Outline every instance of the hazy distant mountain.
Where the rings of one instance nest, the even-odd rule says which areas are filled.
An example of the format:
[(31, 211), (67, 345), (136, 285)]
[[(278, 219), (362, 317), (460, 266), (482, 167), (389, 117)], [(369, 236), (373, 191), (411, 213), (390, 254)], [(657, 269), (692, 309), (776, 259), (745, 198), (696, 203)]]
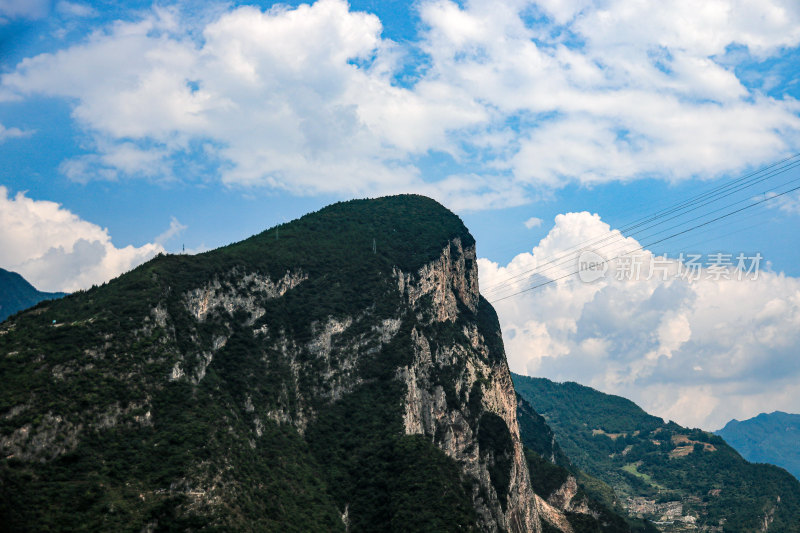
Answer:
[(760, 463), (770, 463), (784, 468), (800, 480), (800, 415), (776, 411), (769, 414), (763, 413), (753, 418), (744, 421), (732, 420), (722, 429), (714, 433), (721, 436), (744, 457), (749, 461)]
[(0, 321), (4, 320), (13, 314), (19, 311), (30, 307), (44, 300), (59, 298), (65, 296), (66, 293), (58, 292), (43, 292), (38, 290), (21, 276), (20, 274), (0, 268)]

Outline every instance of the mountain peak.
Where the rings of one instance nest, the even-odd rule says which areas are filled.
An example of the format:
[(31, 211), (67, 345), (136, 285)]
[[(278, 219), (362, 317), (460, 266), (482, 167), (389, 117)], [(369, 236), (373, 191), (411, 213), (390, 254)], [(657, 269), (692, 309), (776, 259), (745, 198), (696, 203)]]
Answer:
[[(0, 467), (0, 485), (16, 489), (0, 498), (0, 514), (19, 529), (113, 529), (197, 529), (201, 523), (236, 531), (258, 522), (270, 531), (290, 524), (302, 530), (383, 529), (413, 530), (462, 529), (538, 531), (538, 512), (519, 435), (515, 397), (495, 313), (478, 292), (475, 243), (462, 221), (435, 201), (415, 194), (338, 203), (234, 244), (195, 256), (163, 255), (102, 286), (75, 294), (35, 313), (22, 313), (4, 326), (0, 342), (0, 373), (6, 379), (0, 398), (0, 448), (7, 459)], [(39, 517), (23, 509), (50, 509)]]
[[(432, 199), (421, 195), (404, 194), (370, 199), (362, 199), (339, 202), (290, 222), (276, 226), (243, 241), (221, 248), (218, 253), (251, 252), (259, 248), (295, 256), (291, 258), (314, 265), (319, 261), (342, 263), (380, 259), (382, 264), (393, 266), (409, 271), (435, 259), (446, 243), (459, 237), (465, 247), (473, 246), (474, 240), (460, 218)], [(316, 253), (308, 245), (316, 247)]]

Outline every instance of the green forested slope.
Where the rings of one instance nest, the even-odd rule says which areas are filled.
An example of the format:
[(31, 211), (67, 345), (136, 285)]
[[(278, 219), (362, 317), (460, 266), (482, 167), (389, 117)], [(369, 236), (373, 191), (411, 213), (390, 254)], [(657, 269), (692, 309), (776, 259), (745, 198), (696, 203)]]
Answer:
[[(437, 257), (452, 239), (474, 243), (460, 219), (430, 199), (411, 195), (337, 204), (241, 242), (196, 256), (160, 256), (105, 285), (42, 304), (5, 322), (0, 330), (0, 444), (5, 452), (0, 461), (0, 531), (334, 531), (349, 523), (351, 531), (469, 531), (476, 524), (470, 488), (453, 461), (428, 439), (402, 435), (402, 392), (396, 379), (396, 366), (409, 363), (410, 352), (403, 347), (418, 316), (403, 313), (394, 342), (382, 343), (379, 329), (402, 308), (393, 269), (413, 272)], [(313, 354), (322, 330), (338, 318), (351, 320), (350, 326), (330, 337), (327, 357), (347, 358), (337, 346), (358, 346), (360, 357), (351, 369), (347, 360), (330, 361)], [(330, 368), (344, 369), (337, 393), (321, 377)], [(418, 331), (461, 339), (460, 324), (447, 333), (421, 324)], [(209, 293), (216, 299), (216, 307), (204, 308)]]
[[(631, 513), (649, 518), (665, 531), (679, 531), (687, 527), (708, 531), (760, 531), (766, 519), (770, 531), (792, 532), (800, 530), (800, 483), (785, 471), (770, 465), (749, 464), (721, 438), (703, 430), (685, 428), (650, 415), (628, 400), (573, 383), (556, 383), (543, 378), (532, 378), (513, 374), (516, 391), (546, 419), (564, 452), (577, 467), (609, 484)], [(669, 514), (676, 509), (679, 503), (680, 514)]]
[(587, 474), (573, 465), (558, 443), (554, 434), (543, 417), (537, 413), (529, 403), (517, 393), (518, 401), (517, 415), (520, 428), (520, 435), (524, 445), (534, 491), (546, 500), (563, 487), (572, 476), (579, 487), (573, 499), (573, 507), (580, 507), (577, 502), (584, 502), (582, 513), (567, 512), (567, 517), (576, 533), (587, 532), (619, 533), (628, 532), (652, 532), (657, 531), (652, 525), (642, 520), (624, 518), (625, 513), (620, 507), (614, 490), (606, 483), (595, 477)]

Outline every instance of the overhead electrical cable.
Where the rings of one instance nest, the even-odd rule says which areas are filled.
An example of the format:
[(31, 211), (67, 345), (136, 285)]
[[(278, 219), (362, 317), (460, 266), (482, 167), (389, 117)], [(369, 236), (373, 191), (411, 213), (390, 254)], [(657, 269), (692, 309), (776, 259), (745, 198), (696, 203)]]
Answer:
[[(661, 210), (654, 214), (639, 219), (603, 237), (586, 240), (551, 257), (532, 268), (515, 274), (484, 289), (485, 294), (502, 291), (510, 284), (516, 285), (519, 278), (531, 277), (560, 265), (576, 259), (580, 250), (590, 247), (604, 248), (630, 237), (634, 237), (647, 230), (676, 219), (772, 178), (783, 174), (800, 166), (799, 153), (723, 185), (722, 185)], [(685, 224), (721, 210), (717, 209), (681, 223)], [(742, 200), (726, 205), (723, 209), (747, 200)], [(780, 185), (780, 187), (798, 180), (794, 179)], [(627, 235), (622, 232), (636, 229)], [(768, 190), (759, 194), (768, 194)]]
[[(800, 185), (787, 190), (764, 198), (716, 217), (710, 220), (705, 221), (686, 229), (671, 234), (667, 236), (644, 244), (634, 249), (623, 253), (609, 259), (603, 259), (602, 263), (606, 264), (619, 258), (644, 249), (711, 224), (718, 221), (722, 220), (785, 195), (795, 191), (800, 190)], [(574, 271), (552, 279), (539, 283), (516, 292), (512, 294), (500, 297), (490, 301), (490, 303), (496, 303), (550, 284), (577, 274), (579, 270)]]
[[(632, 230), (641, 222), (647, 222), (649, 218), (655, 217), (685, 206), (690, 203), (696, 200), (702, 200), (711, 195), (721, 192), (753, 177), (758, 178), (760, 175), (770, 171), (785, 171), (791, 168), (780, 167), (788, 162), (793, 168), (799, 164), (800, 153), (796, 153), (730, 181), (713, 187), (687, 199), (679, 201), (678, 203), (665, 207), (658, 211), (637, 218), (618, 227), (618, 230), (624, 232)], [(649, 209), (647, 206), (637, 210), (636, 213), (647, 213)], [(515, 246), (514, 248), (505, 247), (504, 250), (509, 250), (519, 248)]]

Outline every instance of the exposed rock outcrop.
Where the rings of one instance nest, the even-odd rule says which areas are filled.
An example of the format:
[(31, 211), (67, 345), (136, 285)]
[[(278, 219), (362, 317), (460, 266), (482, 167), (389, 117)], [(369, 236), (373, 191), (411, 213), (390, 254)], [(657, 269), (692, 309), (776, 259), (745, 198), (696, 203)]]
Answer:
[[(412, 332), (414, 363), (398, 370), (398, 377), (405, 382), (407, 389), (404, 414), (404, 427), (407, 434), (427, 434), (477, 482), (472, 497), (480, 517), (482, 528), (488, 531), (541, 531), (520, 438), (516, 415), (516, 398), (505, 357), (491, 359), (484, 335), (497, 335), (500, 331), (480, 331), (476, 319), (480, 302), (474, 245), (465, 249), (457, 238), (444, 249), (440, 258), (415, 274), (396, 272), (399, 288), (414, 311), (425, 316), (424, 302), (432, 302), (431, 321), (461, 324), (464, 342), (432, 347), (429, 339), (415, 328)], [(510, 456), (503, 462), (490, 451), (474, 445), (479, 441), (480, 419), (487, 414), (497, 415), (505, 425), (511, 440)], [(509, 469), (507, 485), (500, 488), (504, 493), (498, 495), (498, 484), (492, 478), (491, 469), (499, 462)], [(458, 400), (448, 398), (443, 385), (438, 383), (432, 376), (446, 368), (452, 380), (449, 386)]]

